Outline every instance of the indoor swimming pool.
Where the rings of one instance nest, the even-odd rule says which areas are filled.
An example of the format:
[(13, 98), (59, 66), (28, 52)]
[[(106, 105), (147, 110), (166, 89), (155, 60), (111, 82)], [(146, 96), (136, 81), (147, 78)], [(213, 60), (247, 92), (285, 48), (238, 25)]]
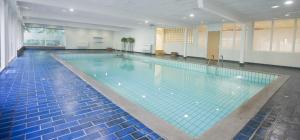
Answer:
[(179, 129), (191, 137), (198, 137), (218, 122), (226, 117), (244, 103), (254, 96), (278, 77), (277, 75), (237, 70), (191, 63), (156, 58), (138, 55), (129, 55), (119, 56), (112, 54), (59, 54), (58, 57), (94, 79), (104, 85), (108, 87), (132, 103), (141, 107), (175, 127)]

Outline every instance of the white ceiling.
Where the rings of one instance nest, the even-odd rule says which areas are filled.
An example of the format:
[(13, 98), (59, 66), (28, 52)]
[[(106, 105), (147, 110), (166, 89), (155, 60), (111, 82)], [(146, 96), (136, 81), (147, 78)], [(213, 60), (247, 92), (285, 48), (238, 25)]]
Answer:
[[(269, 20), (275, 18), (296, 18), (300, 17), (300, 0), (293, 0), (294, 4), (288, 6), (284, 5), (285, 0), (209, 0), (213, 3), (217, 3), (219, 7), (220, 6), (226, 9), (230, 9), (239, 14), (245, 17), (249, 20), (251, 21), (256, 20)], [(281, 7), (276, 9), (272, 9), (271, 7), (276, 5)], [(290, 13), (289, 17), (284, 16), (288, 13)]]
[[(15, 0), (20, 9), (20, 13), (24, 18), (24, 23), (31, 23), (52, 24), (64, 26), (72, 26), (70, 25), (97, 27), (108, 30), (120, 30), (146, 26), (150, 24), (161, 26), (188, 26), (197, 25), (204, 22), (209, 24), (220, 23), (225, 16), (204, 10), (198, 7), (198, 0)], [(300, 1), (294, 0), (296, 3), (288, 7), (283, 5), (284, 0), (203, 0), (215, 5), (215, 7), (233, 13), (248, 20), (257, 20), (277, 18), (283, 18), (286, 13), (291, 12), (291, 17), (300, 17)], [(270, 9), (274, 5), (280, 5), (281, 7), (277, 9)], [(193, 18), (188, 17), (192, 12), (196, 16)], [(144, 24), (145, 20), (149, 20), (149, 24)], [(70, 8), (74, 8), (74, 12), (69, 11)]]

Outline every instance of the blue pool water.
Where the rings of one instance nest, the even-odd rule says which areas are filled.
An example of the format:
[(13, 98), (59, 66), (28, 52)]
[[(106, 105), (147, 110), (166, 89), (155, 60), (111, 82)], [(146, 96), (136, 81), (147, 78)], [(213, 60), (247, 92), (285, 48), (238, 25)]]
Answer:
[(187, 63), (150, 57), (135, 55), (128, 55), (124, 57), (108, 54), (60, 54), (59, 56), (64, 60), (101, 83), (109, 87), (128, 100), (142, 107), (193, 137), (199, 136), (205, 131), (232, 112), (270, 83), (278, 77), (275, 75), (265, 74), (253, 72), (242, 71), (224, 68), (220, 68), (197, 64)]

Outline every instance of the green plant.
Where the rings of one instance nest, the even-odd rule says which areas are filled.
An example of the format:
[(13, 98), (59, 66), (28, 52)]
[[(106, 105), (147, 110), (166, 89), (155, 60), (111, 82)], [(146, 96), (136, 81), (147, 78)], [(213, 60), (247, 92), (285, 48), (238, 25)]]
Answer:
[(125, 50), (126, 46), (127, 42), (128, 44), (128, 39), (124, 37), (121, 39), (121, 41), (123, 44), (123, 50)]
[(127, 41), (130, 43), (134, 43), (135, 41), (135, 39), (131, 37), (127, 38)]
[(127, 38), (127, 40), (130, 46), (128, 47), (130, 47), (130, 51), (133, 51), (133, 44), (135, 43), (135, 39), (131, 37)]

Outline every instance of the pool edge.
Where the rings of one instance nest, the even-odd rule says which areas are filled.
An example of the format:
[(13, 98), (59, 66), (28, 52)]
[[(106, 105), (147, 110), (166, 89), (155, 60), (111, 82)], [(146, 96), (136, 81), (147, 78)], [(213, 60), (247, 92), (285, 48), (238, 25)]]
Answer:
[(219, 122), (218, 122), (212, 127), (206, 131), (199, 137), (198, 136), (197, 140), (206, 140), (210, 139), (217, 140), (229, 140), (234, 138), (239, 132), (259, 111), (267, 102), (284, 84), (289, 78), (289, 76), (287, 75), (278, 74), (278, 78), (272, 82), (272, 83), (265, 87), (261, 90), (254, 96), (231, 113), (226, 117)]
[(138, 119), (141, 122), (165, 139), (176, 140), (192, 140), (194, 139), (182, 131), (168, 123), (162, 119), (156, 116), (150, 112), (132, 103), (108, 87), (93, 79), (92, 78), (65, 61), (58, 57), (57, 54), (52, 53), (51, 56), (57, 61), (67, 68), (75, 74), (84, 81), (90, 85), (100, 93), (116, 104), (121, 108), (123, 109), (131, 115)]

